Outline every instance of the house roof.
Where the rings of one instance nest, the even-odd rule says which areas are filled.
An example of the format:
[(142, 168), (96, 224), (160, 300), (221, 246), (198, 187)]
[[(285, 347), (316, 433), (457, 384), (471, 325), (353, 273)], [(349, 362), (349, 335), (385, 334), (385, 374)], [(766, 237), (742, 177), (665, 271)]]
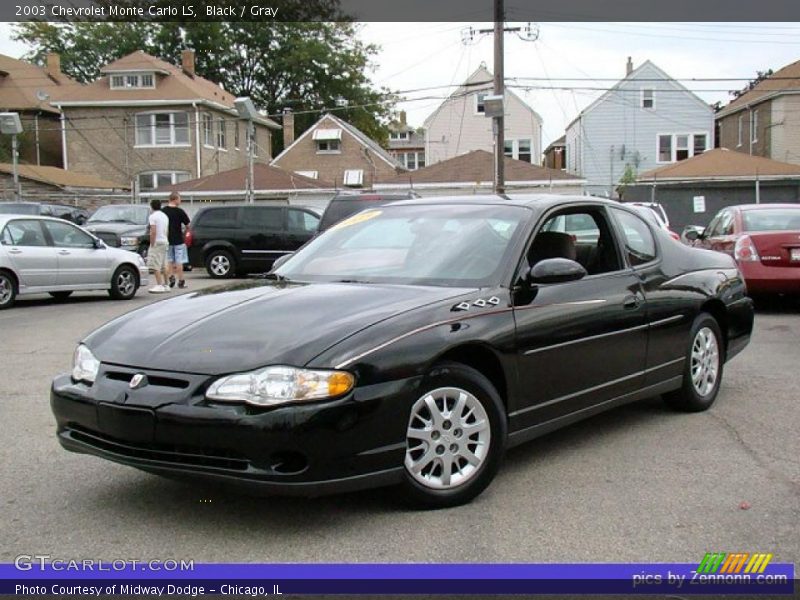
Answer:
[(330, 113), (326, 113), (313, 125), (308, 129), (278, 155), (274, 158), (270, 164), (275, 165), (304, 138), (319, 128), (330, 128), (332, 125), (345, 131), (360, 144), (365, 147), (370, 149), (373, 153), (392, 167), (398, 169), (405, 169), (402, 165), (384, 149), (380, 145), (354, 126)]
[(43, 92), (50, 96), (49, 101), (62, 97), (67, 89), (80, 88), (80, 84), (61, 73), (50, 75), (44, 68), (19, 59), (0, 54), (0, 107), (7, 110), (40, 110), (57, 114), (59, 111), (46, 100), (40, 100), (36, 93)]
[[(55, 186), (69, 188), (106, 189), (127, 189), (129, 188), (97, 177), (63, 169), (57, 167), (20, 164), (18, 168), (19, 177)], [(0, 172), (9, 175), (13, 175), (13, 165), (9, 163), (0, 163)]]
[[(424, 121), (424, 127), (428, 128), (431, 121), (454, 96), (460, 96), (464, 94), (468, 91), (489, 90), (493, 89), (493, 75), (482, 63), (467, 79), (464, 83), (446, 98)], [(510, 88), (506, 86), (505, 91), (506, 95), (516, 98), (525, 108), (529, 110), (540, 123), (542, 122), (542, 117)]]
[(710, 114), (713, 110), (708, 103), (704, 102), (702, 99), (669, 75), (650, 60), (645, 60), (642, 64), (627, 75), (585, 108), (567, 126), (567, 130), (580, 118), (584, 116), (593, 110), (619, 89), (622, 85), (630, 81), (635, 80), (642, 71), (648, 68), (655, 70), (659, 78), (670, 82), (679, 89), (685, 92), (689, 98), (708, 109)]
[(781, 162), (766, 158), (742, 153), (722, 148), (717, 148), (705, 152), (699, 155), (656, 169), (641, 174), (636, 178), (639, 182), (694, 179), (700, 180), (709, 179), (772, 177), (786, 176), (793, 177), (800, 177), (800, 165)]
[(562, 135), (561, 137), (555, 140), (548, 145), (544, 152), (545, 154), (554, 148), (559, 147), (564, 147), (566, 144), (566, 135)]
[[(272, 190), (276, 191), (295, 190), (334, 189), (334, 184), (324, 181), (306, 177), (284, 169), (262, 163), (254, 163), (254, 189), (259, 191)], [(161, 188), (157, 191), (174, 190), (185, 192), (212, 192), (242, 190), (246, 189), (247, 166), (230, 170)]]
[[(186, 73), (179, 67), (139, 50), (105, 65), (101, 70), (102, 76), (93, 82), (63, 94), (54, 105), (58, 106), (105, 105), (117, 105), (149, 103), (164, 101), (174, 103), (179, 101), (189, 103), (198, 102), (234, 112), (235, 96), (213, 82), (198, 75), (193, 76)], [(111, 89), (109, 82), (110, 75), (117, 72), (136, 72), (147, 71), (161, 74), (154, 88), (130, 89)], [(280, 125), (266, 117), (262, 117), (257, 121), (273, 129), (280, 129)]]
[(737, 112), (749, 106), (763, 101), (790, 90), (795, 91), (800, 87), (800, 59), (782, 68), (769, 77), (760, 82), (751, 90), (735, 99), (717, 113), (718, 118)]
[[(435, 164), (390, 178), (381, 180), (379, 184), (443, 184), (447, 183), (460, 184), (471, 184), (494, 181), (494, 155), (484, 150), (475, 150)], [(572, 183), (583, 182), (580, 178), (560, 170), (552, 169), (505, 157), (505, 178), (507, 182), (533, 182), (560, 181)]]

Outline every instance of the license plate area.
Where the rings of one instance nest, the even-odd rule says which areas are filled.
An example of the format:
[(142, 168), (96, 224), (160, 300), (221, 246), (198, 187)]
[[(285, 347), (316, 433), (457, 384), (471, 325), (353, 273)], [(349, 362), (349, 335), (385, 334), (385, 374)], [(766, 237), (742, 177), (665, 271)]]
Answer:
[(800, 262), (800, 248), (791, 248), (790, 251), (790, 261), (793, 262)]
[(152, 442), (154, 438), (155, 420), (153, 411), (142, 408), (127, 407), (106, 403), (99, 403), (97, 407), (97, 413), (98, 429), (104, 434), (123, 442)]

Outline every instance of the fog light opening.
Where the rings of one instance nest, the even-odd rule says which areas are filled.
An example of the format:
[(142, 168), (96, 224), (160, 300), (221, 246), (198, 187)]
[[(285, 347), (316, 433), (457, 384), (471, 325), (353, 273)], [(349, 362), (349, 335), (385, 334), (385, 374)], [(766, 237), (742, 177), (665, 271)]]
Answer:
[(305, 471), (308, 467), (308, 462), (305, 456), (297, 452), (286, 451), (273, 453), (270, 458), (270, 466), (273, 471), (283, 474), (297, 474)]

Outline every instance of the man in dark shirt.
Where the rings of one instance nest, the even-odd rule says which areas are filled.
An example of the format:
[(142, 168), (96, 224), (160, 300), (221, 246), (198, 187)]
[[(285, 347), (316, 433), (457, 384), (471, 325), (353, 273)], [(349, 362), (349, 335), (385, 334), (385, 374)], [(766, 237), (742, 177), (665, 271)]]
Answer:
[(175, 287), (177, 278), (177, 284), (179, 288), (186, 288), (183, 270), (183, 264), (189, 260), (186, 246), (184, 242), (184, 230), (191, 221), (185, 211), (180, 208), (181, 200), (179, 192), (172, 192), (169, 197), (168, 206), (161, 208), (162, 212), (167, 215), (169, 221), (168, 232), (168, 250), (167, 254), (169, 281), (170, 288)]

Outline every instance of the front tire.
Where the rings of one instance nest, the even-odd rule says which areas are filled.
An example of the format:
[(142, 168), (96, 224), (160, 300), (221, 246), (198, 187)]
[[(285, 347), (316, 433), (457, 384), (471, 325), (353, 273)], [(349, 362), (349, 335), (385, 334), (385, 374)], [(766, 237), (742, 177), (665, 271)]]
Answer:
[(718, 394), (722, 378), (724, 362), (724, 341), (719, 325), (714, 317), (707, 313), (701, 313), (695, 320), (691, 329), (682, 384), (681, 388), (663, 396), (667, 405), (676, 410), (687, 412), (700, 412), (706, 410), (712, 406)]
[(455, 506), (469, 502), (486, 488), (494, 477), (502, 461), (506, 443), (507, 427), (503, 403), (491, 382), (477, 370), (459, 363), (444, 362), (434, 366), (421, 385), (422, 393), (411, 408), (407, 427), (403, 485), (406, 496), (413, 504), (431, 508), (441, 508)]
[(137, 272), (131, 265), (121, 265), (115, 272), (111, 281), (111, 287), (108, 294), (114, 299), (119, 300), (131, 300), (135, 295), (139, 286), (139, 281)]
[(12, 276), (5, 272), (0, 271), (0, 310), (9, 308), (13, 306), (16, 298), (17, 292), (16, 282)]
[(232, 277), (236, 271), (236, 266), (235, 261), (231, 253), (226, 250), (213, 250), (207, 256), (205, 262), (206, 269), (209, 275), (213, 278), (219, 279)]

